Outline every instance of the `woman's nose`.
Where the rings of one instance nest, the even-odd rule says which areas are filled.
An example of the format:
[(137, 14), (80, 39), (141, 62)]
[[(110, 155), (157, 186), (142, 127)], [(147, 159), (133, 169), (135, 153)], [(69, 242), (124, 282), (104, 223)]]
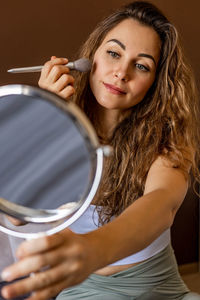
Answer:
[(129, 77), (128, 71), (128, 67), (122, 66), (124, 67), (118, 67), (114, 72), (114, 77), (118, 78), (120, 80), (125, 82), (129, 81), (130, 75)]

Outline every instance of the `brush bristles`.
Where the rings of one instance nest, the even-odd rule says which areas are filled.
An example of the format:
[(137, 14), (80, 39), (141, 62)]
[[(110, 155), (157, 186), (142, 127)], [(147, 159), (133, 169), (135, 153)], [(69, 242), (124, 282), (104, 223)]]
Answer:
[(75, 69), (81, 72), (86, 72), (91, 70), (92, 64), (90, 60), (86, 58), (82, 58), (77, 60), (74, 62), (74, 69)]

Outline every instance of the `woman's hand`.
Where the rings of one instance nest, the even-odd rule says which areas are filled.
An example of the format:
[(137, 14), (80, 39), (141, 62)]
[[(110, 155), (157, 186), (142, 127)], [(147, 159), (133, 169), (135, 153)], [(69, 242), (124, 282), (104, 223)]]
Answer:
[(61, 232), (50, 236), (46, 236), (24, 242), (20, 246), (17, 251), (18, 262), (4, 269), (2, 274), (2, 278), (7, 281), (11, 281), (21, 277), (30, 275), (29, 277), (25, 278), (4, 287), (1, 292), (4, 298), (8, 299), (29, 293), (32, 293), (28, 300), (45, 300), (57, 295), (63, 289), (79, 283), (86, 279), (94, 270), (95, 263), (94, 262), (96, 255), (91, 246), (91, 243), (87, 242), (83, 235), (75, 234), (70, 229), (66, 229)]
[(64, 65), (68, 63), (68, 59), (64, 58), (57, 58), (56, 56), (52, 56), (50, 61), (46, 62), (43, 68), (42, 69), (40, 78), (38, 83), (40, 87), (48, 90), (53, 92), (57, 94), (65, 99), (67, 99), (74, 94), (75, 91), (73, 86), (74, 82), (74, 78), (68, 73), (70, 72), (69, 68)]

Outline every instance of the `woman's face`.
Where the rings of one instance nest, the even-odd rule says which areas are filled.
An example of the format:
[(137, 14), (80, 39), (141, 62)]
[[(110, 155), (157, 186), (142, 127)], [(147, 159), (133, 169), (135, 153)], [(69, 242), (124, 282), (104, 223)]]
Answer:
[(142, 25), (138, 22), (132, 19), (126, 19), (120, 23), (108, 33), (100, 46), (95, 53), (93, 67), (90, 76), (90, 83), (91, 89), (98, 103), (106, 109), (125, 110), (137, 104), (142, 100), (154, 81), (156, 72), (157, 65), (159, 60), (161, 43), (158, 35), (152, 28)]

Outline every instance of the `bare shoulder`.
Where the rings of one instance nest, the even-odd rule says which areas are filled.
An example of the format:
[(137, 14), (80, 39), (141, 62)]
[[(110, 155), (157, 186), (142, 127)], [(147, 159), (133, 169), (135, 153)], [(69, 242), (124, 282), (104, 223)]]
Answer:
[[(147, 177), (145, 185), (145, 189), (144, 194), (146, 194), (154, 191), (155, 190), (162, 189), (164, 193), (168, 194), (170, 199), (172, 199), (174, 205), (173, 206), (178, 208), (181, 204), (187, 192), (188, 188), (188, 181), (181, 170), (178, 168), (174, 167), (172, 163), (166, 158), (162, 156), (159, 156), (153, 163), (150, 168)], [(190, 169), (188, 164), (188, 174)]]

